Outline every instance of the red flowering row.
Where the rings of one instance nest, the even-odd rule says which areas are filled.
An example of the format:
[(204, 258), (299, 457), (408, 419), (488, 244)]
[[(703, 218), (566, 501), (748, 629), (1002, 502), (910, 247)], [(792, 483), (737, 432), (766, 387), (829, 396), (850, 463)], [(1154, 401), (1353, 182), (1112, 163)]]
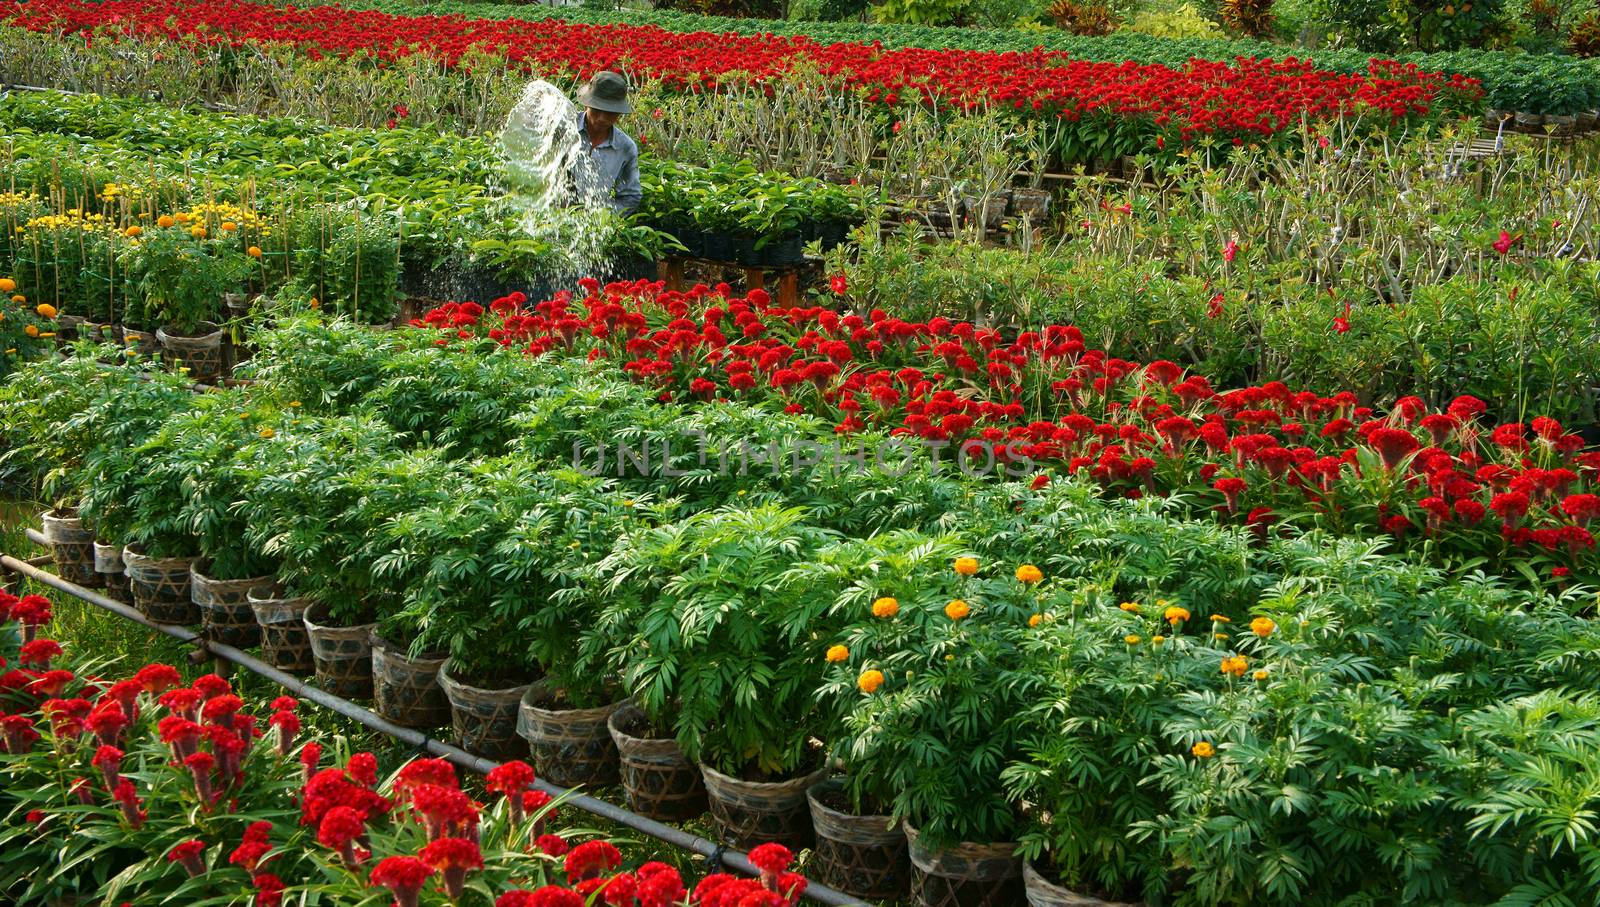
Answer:
[[(19, 817), (50, 852), (61, 846), (50, 839), (102, 821), (96, 840), (160, 832), (163, 839), (182, 838), (165, 849), (165, 864), (182, 869), (169, 883), (204, 877), (222, 891), (234, 866), (233, 885), (248, 885), (258, 907), (279, 905), (301, 876), (320, 880), (331, 866), (351, 881), (350, 902), (362, 897), (361, 887), (386, 887), (399, 907), (416, 907), (430, 881), (453, 903), (464, 894), (470, 873), (485, 871), (485, 856), (496, 847), (498, 865), (521, 860), (508, 882), (535, 881), (497, 896), (496, 907), (670, 907), (792, 907), (806, 886), (805, 878), (789, 871), (794, 855), (778, 844), (761, 845), (749, 857), (762, 871), (761, 879), (743, 879), (720, 873), (708, 876), (690, 894), (676, 868), (655, 861), (624, 872), (621, 852), (604, 839), (571, 844), (565, 836), (545, 831), (556, 807), (548, 795), (534, 789), (534, 769), (520, 761), (505, 762), (487, 775), (486, 791), (499, 795), (491, 827), (487, 807), (465, 792), (451, 763), (436, 759), (416, 759), (399, 768), (385, 794), (372, 753), (354, 752), (342, 766), (324, 767), (322, 745), (302, 740), (297, 699), (282, 695), (270, 703), (271, 718), (259, 722), (225, 678), (209, 673), (186, 687), (175, 667), (150, 663), (122, 681), (80, 675), (57, 665), (64, 647), (37, 634), (52, 618), (49, 600), (33, 595), (19, 598), (0, 591), (0, 653), (10, 620), (21, 625), (14, 667), (0, 654), (0, 765), (14, 791), (65, 785)], [(296, 802), (299, 823), (322, 849), (296, 850), (301, 837), (276, 831), (274, 821), (248, 819), (253, 805)], [(228, 840), (218, 832), (231, 822), (244, 830)], [(185, 778), (176, 797), (170, 782), (174, 775)], [(415, 850), (378, 858), (378, 849)], [(536, 884), (559, 871), (565, 879)], [(215, 844), (217, 866), (205, 857)]]
[(1072, 121), (1090, 117), (1135, 118), (1171, 141), (1212, 134), (1241, 141), (1278, 134), (1305, 119), (1322, 120), (1371, 111), (1382, 125), (1426, 114), (1446, 94), (1478, 94), (1477, 81), (1421, 71), (1413, 65), (1374, 60), (1365, 76), (1313, 69), (1310, 63), (1239, 58), (1229, 63), (1193, 60), (1180, 69), (1154, 64), (1085, 62), (1054, 51), (996, 52), (883, 47), (856, 43), (819, 44), (805, 36), (678, 34), (653, 26), (570, 24), (556, 21), (480, 20), (456, 16), (402, 16), (328, 6), (282, 7), (236, 0), (200, 3), (195, 0), (12, 0), (0, 4), (0, 19), (28, 29), (86, 34), (98, 30), (232, 47), (254, 42), (289, 44), (313, 56), (371, 54), (381, 62), (420, 52), (454, 65), (470, 52), (491, 51), (522, 70), (582, 78), (602, 69), (621, 69), (655, 78), (684, 90), (713, 89), (727, 82), (760, 82), (803, 64), (890, 107), (906, 102), (963, 108), (995, 105)]
[(1180, 496), (1188, 504), (1258, 528), (1282, 521), (1344, 533), (1387, 533), (1402, 543), (1442, 547), (1451, 556), (1532, 556), (1566, 574), (1577, 565), (1589, 576), (1596, 566), (1590, 520), (1600, 516), (1600, 456), (1551, 418), (1501, 425), (1482, 424), (1483, 401), (1461, 396), (1439, 412), (1408, 396), (1380, 414), (1348, 392), (1323, 397), (1278, 383), (1221, 391), (1170, 362), (1132, 363), (1086, 347), (1081, 333), (1072, 326), (1050, 326), (1009, 337), (962, 321), (907, 322), (876, 310), (865, 318), (818, 307), (778, 308), (762, 290), (734, 298), (725, 286), (676, 293), (647, 282), (606, 286), (585, 280), (582, 300), (565, 293), (529, 308), (520, 293), (495, 301), (487, 312), (475, 303), (448, 304), (413, 324), (447, 331), (440, 344), (483, 336), (530, 352), (610, 358), (635, 379), (660, 388), (662, 399), (752, 398), (831, 420), (840, 435), (872, 430), (961, 452), (964, 457), (1049, 481), (1042, 468), (1089, 477), (1112, 494)]

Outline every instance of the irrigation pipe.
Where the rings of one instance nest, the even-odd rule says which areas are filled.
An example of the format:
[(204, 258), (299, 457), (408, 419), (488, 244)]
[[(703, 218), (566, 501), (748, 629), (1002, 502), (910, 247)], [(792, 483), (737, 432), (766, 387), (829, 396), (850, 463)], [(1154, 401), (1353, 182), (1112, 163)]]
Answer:
[[(181, 641), (194, 644), (208, 654), (270, 680), (296, 695), (378, 732), (471, 771), (485, 775), (499, 764), (418, 732), (390, 723), (371, 711), (315, 687), (233, 647), (204, 639), (186, 627), (153, 622), (135, 609), (13, 557), (0, 554), (0, 567), (65, 593), (94, 606)], [(720, 863), (723, 867), (753, 876), (760, 873), (743, 852), (727, 849), (710, 840), (639, 815), (605, 801), (538, 779), (535, 787), (579, 809)], [(803, 897), (831, 907), (867, 907), (866, 903), (809, 879)], [(43, 535), (29, 528), (27, 535), (30, 540), (43, 545)]]

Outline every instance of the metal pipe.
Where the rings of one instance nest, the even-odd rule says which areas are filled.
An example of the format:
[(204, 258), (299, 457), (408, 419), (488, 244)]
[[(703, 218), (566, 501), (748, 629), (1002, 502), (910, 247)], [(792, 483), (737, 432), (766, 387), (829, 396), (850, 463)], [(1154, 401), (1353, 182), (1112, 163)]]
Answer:
[[(485, 775), (499, 764), (427, 736), (420, 732), (390, 723), (371, 711), (315, 687), (233, 647), (204, 639), (184, 626), (155, 623), (135, 609), (10, 556), (0, 555), (0, 566), (145, 627), (184, 642), (193, 643), (210, 654), (274, 682), (300, 697), (356, 722), (468, 770)], [(704, 838), (629, 811), (608, 802), (537, 779), (537, 788), (582, 810), (721, 863), (725, 867), (753, 876), (760, 873), (743, 852), (729, 849)], [(809, 879), (804, 897), (832, 907), (867, 907), (866, 903)], [(29, 528), (28, 538), (42, 540), (42, 535)]]

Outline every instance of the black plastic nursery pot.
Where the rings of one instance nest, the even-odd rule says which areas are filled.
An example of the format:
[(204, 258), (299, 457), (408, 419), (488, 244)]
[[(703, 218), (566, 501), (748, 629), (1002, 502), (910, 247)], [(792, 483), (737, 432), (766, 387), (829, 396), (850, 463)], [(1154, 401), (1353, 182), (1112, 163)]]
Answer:
[(104, 585), (104, 578), (96, 571), (93, 532), (85, 528), (75, 512), (48, 510), (41, 514), (42, 530), (59, 574), (63, 578), (82, 586), (95, 588)]
[(704, 234), (702, 249), (703, 257), (708, 260), (724, 262), (733, 260), (733, 236), (725, 231), (709, 231)]
[(470, 686), (451, 675), (451, 663), (448, 659), (440, 668), (438, 680), (450, 704), (452, 723), (457, 745), (474, 754), (501, 761), (520, 757), (527, 749), (517, 733), (518, 711), (521, 700), (531, 684), (524, 684), (502, 689), (486, 689)]
[(635, 736), (644, 716), (636, 706), (627, 705), (613, 713), (608, 720), (608, 727), (618, 749), (621, 765), (621, 779), (631, 810), (658, 821), (684, 821), (701, 815), (707, 808), (707, 795), (699, 769), (684, 756), (675, 739)]
[(376, 712), (385, 719), (401, 726), (416, 728), (431, 728), (444, 726), (451, 721), (450, 703), (437, 678), (447, 658), (443, 653), (425, 653), (415, 657), (409, 656), (404, 648), (393, 645), (374, 632), (370, 636), (373, 691)]
[(312, 673), (314, 668), (311, 645), (304, 617), (313, 602), (306, 597), (286, 597), (280, 589), (253, 590), (246, 595), (261, 632), (261, 659), (280, 671), (301, 675)]
[(903, 827), (908, 841), (911, 866), (911, 893), (913, 901), (922, 907), (1020, 907), (1026, 900), (1022, 872), (1022, 859), (1016, 855), (1017, 844), (1013, 842), (984, 843), (962, 842), (948, 848), (936, 849), (920, 846), (918, 830), (908, 824)]
[(371, 623), (343, 626), (332, 623), (329, 609), (323, 603), (315, 603), (304, 612), (304, 621), (310, 644), (318, 685), (337, 696), (347, 699), (370, 699), (373, 694), (373, 672), (370, 637), (375, 625)]
[(217, 580), (205, 575), (211, 566), (208, 561), (195, 561), (191, 571), (191, 597), (201, 616), (202, 633), (208, 639), (238, 648), (249, 648), (260, 644), (261, 632), (249, 600), (250, 592), (269, 592), (273, 584), (272, 576), (261, 576), (237, 580)]
[(724, 843), (747, 851), (757, 845), (766, 842), (782, 843), (794, 851), (809, 847), (814, 839), (806, 792), (828, 775), (828, 769), (824, 767), (799, 778), (778, 782), (751, 782), (725, 775), (708, 766), (701, 765), (710, 810)]
[(822, 883), (867, 901), (895, 901), (903, 899), (909, 888), (908, 841), (899, 821), (883, 815), (857, 815), (840, 808), (848, 805), (843, 796), (843, 784), (836, 779), (819, 782), (806, 792), (815, 836), (813, 856), (806, 870)]
[(785, 267), (799, 264), (804, 258), (804, 241), (800, 235), (792, 235), (781, 239), (775, 239), (767, 243), (762, 250), (764, 264), (775, 267)]
[(191, 558), (153, 558), (145, 555), (141, 546), (131, 545), (124, 549), (123, 561), (135, 609), (154, 622), (174, 624), (195, 624), (199, 622), (199, 612), (192, 600), (191, 587)]
[(736, 234), (731, 242), (732, 260), (737, 264), (743, 266), (758, 266), (762, 264), (763, 251), (756, 248), (756, 237), (746, 234)]
[(618, 702), (595, 708), (578, 709), (557, 707), (558, 698), (545, 681), (531, 684), (521, 699), (517, 727), (518, 734), (527, 741), (529, 754), (538, 776), (563, 787), (587, 786), (593, 788), (617, 783), (620, 778), (618, 750), (609, 730), (609, 718), (625, 704)]

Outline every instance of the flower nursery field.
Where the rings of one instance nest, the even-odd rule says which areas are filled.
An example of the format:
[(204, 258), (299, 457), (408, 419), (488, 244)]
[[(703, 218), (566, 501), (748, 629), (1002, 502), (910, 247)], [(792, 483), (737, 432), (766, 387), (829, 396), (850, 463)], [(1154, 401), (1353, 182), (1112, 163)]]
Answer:
[[(0, 464), (8, 556), (47, 554), (55, 585), (8, 560), (0, 616), (0, 901), (35, 904), (386, 904), (470, 907), (792, 907), (802, 898), (939, 907), (1098, 905), (1590, 905), (1600, 887), (1600, 631), (1595, 624), (1600, 506), (1600, 141), (1502, 135), (1493, 153), (1466, 153), (1491, 107), (1535, 113), (1530, 72), (1590, 102), (1591, 61), (1500, 53), (1277, 59), (1260, 43), (797, 23), (475, 4), (30, 1), (0, 5), (0, 80), (31, 87), (0, 94)], [(635, 73), (644, 203), (636, 214), (535, 231), (496, 133), (528, 79), (570, 86), (612, 65)], [(110, 613), (88, 621), (74, 588), (106, 596), (499, 765), (482, 777), (371, 737), (253, 675), (220, 675)], [(615, 835), (549, 792), (577, 786), (747, 854), (749, 878)], [(794, 300), (748, 285), (744, 267), (799, 272)], [(669, 286), (656, 263), (688, 256), (705, 280)], [(597, 273), (572, 272), (580, 239), (601, 247)]]

